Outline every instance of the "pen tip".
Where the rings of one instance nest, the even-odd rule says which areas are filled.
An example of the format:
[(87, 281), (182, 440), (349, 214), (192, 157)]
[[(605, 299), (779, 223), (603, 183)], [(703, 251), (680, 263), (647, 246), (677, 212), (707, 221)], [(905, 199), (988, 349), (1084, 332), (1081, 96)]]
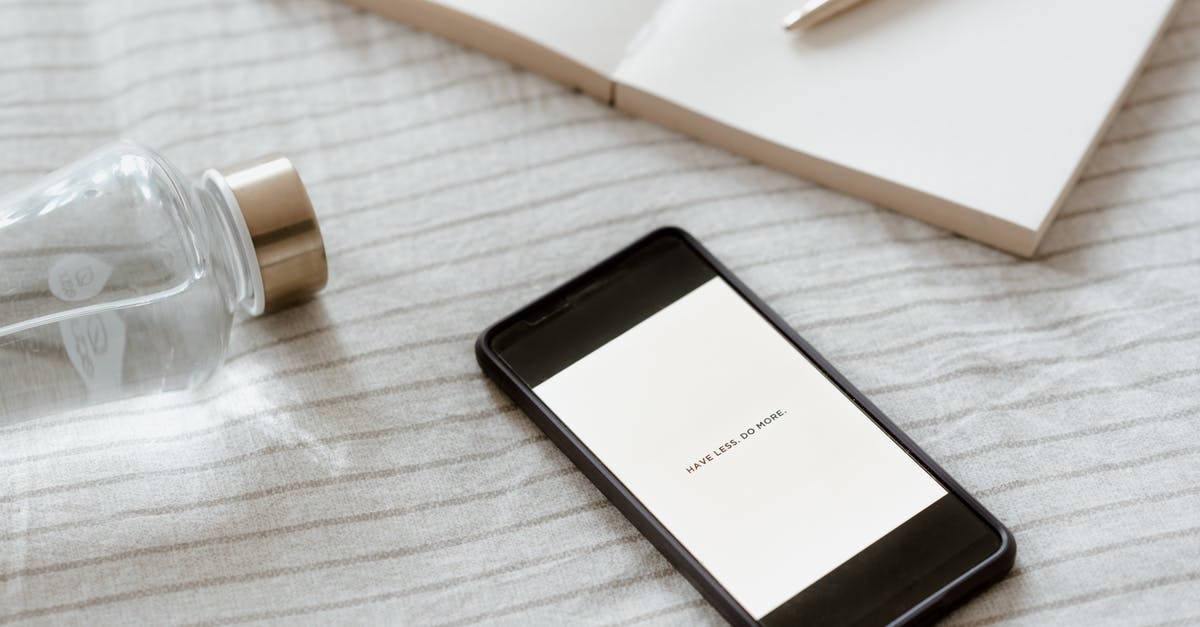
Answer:
[(805, 14), (804, 10), (798, 9), (787, 14), (783, 19), (783, 26), (785, 30), (794, 30), (800, 23)]

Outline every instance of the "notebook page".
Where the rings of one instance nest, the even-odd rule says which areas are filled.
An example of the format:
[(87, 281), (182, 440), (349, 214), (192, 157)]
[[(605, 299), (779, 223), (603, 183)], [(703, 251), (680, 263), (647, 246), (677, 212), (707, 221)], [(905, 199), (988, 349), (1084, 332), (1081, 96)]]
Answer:
[(780, 19), (799, 4), (796, 0), (766, 0), (752, 4), (730, 0), (671, 0), (665, 2), (616, 72), (615, 80), (722, 123), (804, 153), (963, 205), (1036, 231), (1066, 188), (1170, 10), (1173, 0), (1009, 0), (873, 0), (809, 32), (786, 32)]
[(601, 2), (584, 0), (438, 0), (438, 4), (492, 23), (574, 60), (599, 73), (610, 77), (624, 56), (629, 42), (658, 8), (661, 0), (605, 0)]

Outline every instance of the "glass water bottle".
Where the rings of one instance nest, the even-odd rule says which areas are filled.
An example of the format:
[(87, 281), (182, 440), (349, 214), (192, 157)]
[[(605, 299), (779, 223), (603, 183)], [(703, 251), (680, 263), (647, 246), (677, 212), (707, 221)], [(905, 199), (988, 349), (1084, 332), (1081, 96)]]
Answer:
[(55, 412), (132, 396), (193, 387), (208, 378), (223, 361), (233, 320), (238, 313), (256, 316), (307, 297), (324, 287), (327, 275), (324, 247), (312, 205), (297, 172), (286, 158), (274, 155), (223, 171), (208, 170), (197, 183), (187, 179), (159, 154), (126, 140), (107, 146), (17, 192), (0, 198), (0, 425)]

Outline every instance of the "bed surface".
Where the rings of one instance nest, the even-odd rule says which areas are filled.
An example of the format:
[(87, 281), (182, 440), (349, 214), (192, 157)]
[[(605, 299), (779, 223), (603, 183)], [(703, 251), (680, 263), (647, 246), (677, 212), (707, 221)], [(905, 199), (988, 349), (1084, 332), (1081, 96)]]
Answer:
[(473, 339), (486, 325), (658, 225), (677, 224), (694, 233), (1014, 531), (1020, 550), (1013, 575), (952, 615), (946, 624), (1185, 624), (1200, 621), (1200, 4), (1185, 2), (1034, 261), (1024, 261), (625, 116), (560, 86), (437, 38), (327, 0), (178, 2), (0, 0), (0, 189), (10, 189), (120, 135), (155, 147), (192, 174), (275, 150), (291, 156), (307, 182), (326, 237), (331, 279), (323, 296), (307, 305), (235, 326), (228, 365), (202, 388), (9, 427), (0, 432), (0, 622), (88, 624), (401, 622), (407, 624), (718, 624), (720, 619), (654, 549), (481, 374), (473, 359)]

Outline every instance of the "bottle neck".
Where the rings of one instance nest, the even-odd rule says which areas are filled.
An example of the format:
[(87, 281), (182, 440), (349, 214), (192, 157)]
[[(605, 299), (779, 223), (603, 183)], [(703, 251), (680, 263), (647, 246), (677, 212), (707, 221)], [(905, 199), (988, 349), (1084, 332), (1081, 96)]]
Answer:
[(211, 215), (209, 248), (211, 252), (214, 272), (225, 276), (221, 278), (228, 282), (233, 309), (252, 316), (260, 315), (264, 311), (265, 297), (262, 274), (253, 243), (244, 215), (232, 190), (219, 172), (211, 169), (205, 172), (195, 191), (207, 214)]

